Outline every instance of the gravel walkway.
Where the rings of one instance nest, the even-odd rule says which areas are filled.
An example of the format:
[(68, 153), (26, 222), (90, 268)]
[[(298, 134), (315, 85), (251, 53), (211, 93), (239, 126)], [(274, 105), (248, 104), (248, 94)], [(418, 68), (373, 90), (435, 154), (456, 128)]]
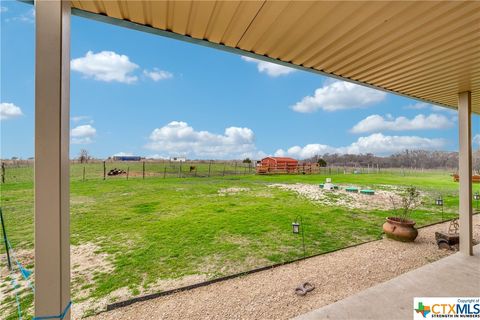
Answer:
[[(434, 261), (453, 253), (452, 251), (438, 250), (434, 240), (434, 232), (446, 230), (449, 223), (445, 223), (420, 229), (418, 237), (414, 244), (402, 243), (387, 239), (377, 241), (312, 258), (299, 262), (192, 290), (135, 304), (91, 317), (90, 320), (111, 319), (272, 319), (288, 319), (344, 298), (367, 288)], [(293, 289), (304, 280), (315, 284), (316, 289), (303, 297), (296, 296)], [(474, 238), (480, 241), (480, 215), (474, 215)]]

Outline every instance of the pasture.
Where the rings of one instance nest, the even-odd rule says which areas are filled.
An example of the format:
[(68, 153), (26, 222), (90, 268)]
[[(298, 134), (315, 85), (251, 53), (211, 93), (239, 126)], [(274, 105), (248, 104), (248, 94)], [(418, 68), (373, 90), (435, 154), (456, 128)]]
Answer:
[[(443, 211), (434, 204), (436, 196), (442, 195), (444, 202), (444, 219), (456, 217), (458, 206), (458, 186), (446, 172), (429, 172), (404, 175), (399, 172), (366, 174), (290, 175), (262, 176), (244, 174), (204, 177), (176, 177), (148, 176), (144, 179), (110, 178), (104, 181), (100, 179), (78, 179), (80, 167), (73, 165), (72, 170), (71, 205), (72, 283), (73, 312), (78, 316), (86, 316), (102, 310), (107, 304), (137, 296), (169, 289), (300, 258), (304, 255), (301, 236), (292, 233), (292, 221), (301, 214), (305, 233), (306, 256), (327, 252), (360, 243), (381, 238), (381, 227), (385, 218), (393, 213), (387, 208), (372, 208), (335, 202), (339, 195), (328, 195), (328, 202), (320, 202), (309, 199), (293, 191), (271, 186), (275, 184), (297, 184), (317, 186), (328, 177), (341, 186), (351, 185), (396, 193), (403, 187), (413, 185), (422, 190), (423, 204), (413, 213), (418, 227), (441, 221)], [(24, 178), (1, 185), (1, 203), (7, 226), (7, 234), (19, 260), (24, 266), (33, 271), (33, 194), (32, 171), (22, 167)], [(11, 277), (6, 270), (5, 252), (2, 246), (0, 260), (2, 281), (0, 286), (1, 314), (8, 314), (7, 319), (14, 319), (16, 315), (15, 299), (10, 284)], [(33, 297), (28, 288), (23, 285), (21, 299), (23, 309), (29, 311)], [(350, 199), (351, 202), (369, 202), (371, 198), (367, 195)]]

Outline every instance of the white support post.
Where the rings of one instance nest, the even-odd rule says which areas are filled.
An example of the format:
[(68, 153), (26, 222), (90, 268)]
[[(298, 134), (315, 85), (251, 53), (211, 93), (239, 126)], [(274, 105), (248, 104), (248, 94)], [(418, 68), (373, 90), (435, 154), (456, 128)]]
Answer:
[(473, 238), (472, 217), (472, 156), (471, 123), (471, 92), (463, 92), (458, 94), (458, 115), (459, 137), (459, 216), (460, 252), (469, 255), (473, 255), (473, 247), (472, 242)]
[(36, 286), (35, 299), (35, 317), (60, 317), (67, 309), (64, 319), (70, 319), (69, 305), (70, 299), (70, 253), (69, 230), (69, 129), (70, 29), (70, 2), (58, 0), (35, 0), (36, 38), (35, 85), (35, 282)]

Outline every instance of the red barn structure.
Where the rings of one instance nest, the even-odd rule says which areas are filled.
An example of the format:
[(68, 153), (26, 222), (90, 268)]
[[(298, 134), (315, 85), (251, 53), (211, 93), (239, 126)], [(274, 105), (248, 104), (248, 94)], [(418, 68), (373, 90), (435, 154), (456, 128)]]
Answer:
[(292, 158), (286, 157), (267, 157), (263, 158), (257, 166), (257, 173), (261, 174), (276, 173), (293, 173), (297, 172), (298, 168), (298, 160)]

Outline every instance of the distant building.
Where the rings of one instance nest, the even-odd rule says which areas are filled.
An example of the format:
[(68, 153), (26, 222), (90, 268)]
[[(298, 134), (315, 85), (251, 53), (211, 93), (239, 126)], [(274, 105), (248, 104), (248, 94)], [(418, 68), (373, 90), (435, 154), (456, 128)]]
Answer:
[(124, 155), (120, 156), (113, 156), (113, 160), (116, 161), (140, 161), (142, 158), (139, 156), (131, 156)]
[(172, 157), (171, 156), (170, 161), (175, 162), (186, 162), (187, 158), (186, 160), (186, 157)]

